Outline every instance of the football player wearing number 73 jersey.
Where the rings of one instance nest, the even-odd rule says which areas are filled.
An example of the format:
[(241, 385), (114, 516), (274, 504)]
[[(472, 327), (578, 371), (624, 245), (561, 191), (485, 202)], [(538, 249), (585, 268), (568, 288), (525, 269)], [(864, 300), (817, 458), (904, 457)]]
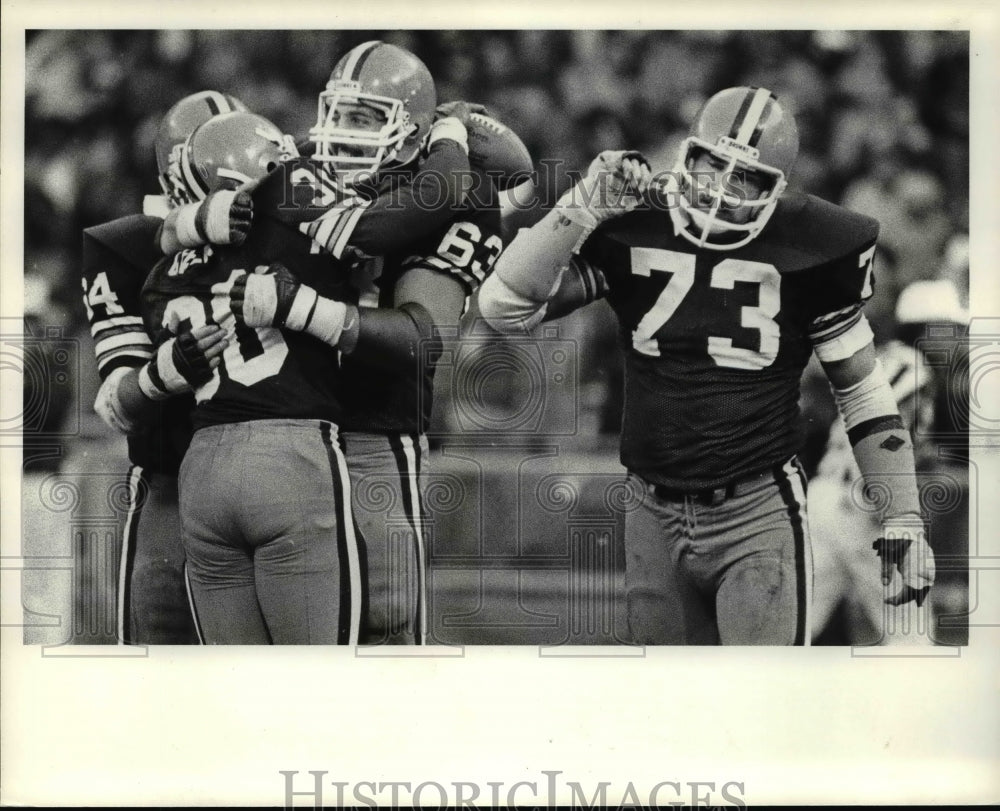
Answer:
[[(799, 383), (804, 369), (814, 351), (830, 381), (868, 491), (881, 497), (883, 536), (875, 541), (888, 603), (923, 602), (935, 573), (920, 511), (911, 442), (873, 348), (873, 335), (861, 309), (873, 292), (872, 268), (878, 222), (805, 194), (784, 192), (799, 145), (795, 119), (766, 88), (739, 87), (722, 90), (705, 103), (663, 184), (652, 183), (648, 165), (638, 153), (605, 152), (592, 163), (586, 176), (536, 225), (519, 233), (482, 287), (479, 302), (484, 317), (501, 332), (524, 330), (603, 296), (617, 314), (626, 365), (621, 457), (634, 485), (637, 505), (625, 514), (625, 587), (629, 631), (635, 644), (808, 644), (812, 571), (805, 500), (806, 481), (797, 459)], [(878, 577), (878, 557), (872, 553), (872, 577)]]

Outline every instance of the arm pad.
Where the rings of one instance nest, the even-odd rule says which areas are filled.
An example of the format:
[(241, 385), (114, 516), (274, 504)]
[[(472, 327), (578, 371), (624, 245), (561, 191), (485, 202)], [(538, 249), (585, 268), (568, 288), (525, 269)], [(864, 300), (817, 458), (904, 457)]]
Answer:
[(411, 302), (394, 309), (359, 308), (359, 329), (357, 343), (349, 355), (360, 362), (391, 371), (402, 371), (417, 373), (421, 368), (436, 362), (440, 354), (441, 342), (432, 317), (424, 306)]
[(883, 518), (921, 512), (916, 480), (912, 440), (900, 417), (897, 404), (880, 362), (876, 361), (871, 373), (862, 380), (846, 389), (833, 389), (834, 398), (844, 422), (854, 455), (867, 487), (875, 493), (883, 493), (887, 499)]

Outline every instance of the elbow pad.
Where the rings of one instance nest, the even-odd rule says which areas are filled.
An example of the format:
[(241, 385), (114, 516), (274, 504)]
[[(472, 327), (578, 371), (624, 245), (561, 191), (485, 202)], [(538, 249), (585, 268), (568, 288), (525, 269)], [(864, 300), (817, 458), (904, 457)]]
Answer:
[[(493, 273), (486, 280), (480, 289), (478, 302), (481, 315), (492, 328), (501, 333), (516, 333), (529, 332), (544, 320), (548, 307), (548, 302), (539, 303), (525, 296), (513, 289), (497, 274)], [(558, 279), (553, 290), (560, 284)]]

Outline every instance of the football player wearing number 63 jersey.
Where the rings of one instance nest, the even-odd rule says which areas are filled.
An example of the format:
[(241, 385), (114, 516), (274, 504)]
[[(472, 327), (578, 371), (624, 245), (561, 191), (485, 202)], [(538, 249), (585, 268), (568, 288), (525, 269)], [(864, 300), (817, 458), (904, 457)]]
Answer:
[[(399, 195), (358, 208), (360, 215), (342, 222), (345, 209), (331, 209), (330, 228), (311, 233), (304, 216), (321, 204), (307, 199), (299, 206), (297, 191), (313, 192), (296, 181), (302, 165), (285, 162), (274, 150), (287, 141), (270, 122), (238, 112), (209, 121), (190, 136), (181, 155), (183, 173), (200, 194), (212, 193), (237, 173), (242, 180), (261, 181), (253, 187), (254, 223), (240, 247), (181, 252), (156, 267), (143, 292), (148, 327), (178, 333), (217, 323), (229, 339), (209, 381), (195, 388), (194, 436), (180, 468), (180, 493), (182, 533), (198, 624), (206, 642), (236, 644), (355, 644), (361, 641), (367, 608), (367, 567), (364, 540), (354, 529), (349, 480), (338, 431), (344, 414), (344, 386), (336, 344), (352, 325), (344, 320), (345, 300), (351, 300), (350, 277), (325, 248), (339, 252), (348, 227), (351, 246), (398, 207)], [(303, 282), (340, 306), (321, 305), (287, 313), (288, 329), (237, 322), (229, 306), (229, 292), (239, 280), (272, 267), (293, 267)], [(408, 133), (417, 144), (431, 143), (425, 167), (434, 155), (460, 155), (468, 172), (464, 125), (455, 119), (433, 123), (433, 111)], [(451, 213), (445, 207), (419, 212), (426, 224)]]
[[(625, 584), (629, 631), (635, 644), (810, 644), (809, 609), (812, 574), (803, 471), (797, 460), (799, 382), (813, 351), (829, 378), (867, 488), (881, 495), (883, 536), (874, 542), (886, 588), (897, 570), (900, 582), (886, 593), (889, 603), (923, 602), (935, 575), (920, 511), (911, 442), (873, 348), (873, 336), (861, 309), (873, 290), (872, 267), (878, 223), (809, 195), (784, 192), (799, 143), (794, 119), (769, 90), (739, 86), (718, 92), (701, 109), (664, 184), (652, 184), (649, 167), (638, 153), (601, 153), (582, 180), (537, 225), (518, 234), (481, 290), (479, 304), (484, 317), (501, 332), (520, 331), (604, 296), (617, 314), (627, 369), (621, 456), (638, 497), (638, 506), (626, 513)], [(872, 553), (873, 578), (880, 567)]]

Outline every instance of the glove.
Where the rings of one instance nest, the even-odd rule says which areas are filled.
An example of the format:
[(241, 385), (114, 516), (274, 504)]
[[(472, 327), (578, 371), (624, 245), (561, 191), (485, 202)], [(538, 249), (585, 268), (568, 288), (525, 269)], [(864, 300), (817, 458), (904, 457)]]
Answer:
[(453, 101), (438, 105), (435, 112), (435, 121), (447, 117), (456, 117), (464, 126), (468, 127), (470, 116), (474, 113), (493, 117), (486, 107), (480, 104), (462, 101)]
[[(277, 327), (300, 331), (305, 327), (304, 319), (316, 301), (317, 293), (313, 288), (303, 285), (294, 277), (289, 269), (280, 263), (273, 263), (268, 266), (259, 266), (256, 273), (239, 276), (230, 289), (230, 307), (237, 321), (251, 327)], [(294, 308), (296, 317), (291, 317)]]
[(432, 125), (427, 140), (427, 149), (437, 140), (446, 139), (456, 141), (468, 155), (468, 133), (466, 127), (469, 111), (462, 110), (465, 120), (456, 115), (449, 115), (437, 118)]
[(139, 370), (138, 383), (141, 391), (151, 400), (163, 400), (175, 394), (196, 390), (210, 381), (220, 361), (222, 352), (228, 347), (225, 330), (214, 324), (208, 324), (171, 338), (162, 344), (148, 363)]
[(560, 212), (573, 222), (584, 227), (589, 232), (606, 220), (623, 215), (637, 207), (651, 180), (651, 172), (648, 160), (638, 151), (603, 151), (591, 163), (584, 178), (559, 199), (558, 207)]
[(345, 303), (318, 295), (315, 289), (299, 282), (286, 267), (277, 262), (268, 266), (259, 266), (254, 274), (239, 276), (230, 289), (230, 307), (237, 321), (251, 327), (275, 327), (304, 332), (334, 347), (338, 345), (349, 311)]
[(900, 591), (884, 600), (887, 604), (898, 606), (914, 599), (918, 607), (922, 605), (935, 579), (935, 564), (933, 552), (927, 542), (924, 522), (920, 516), (910, 514), (886, 519), (883, 523), (883, 534), (872, 545), (882, 563), (881, 577), (883, 586), (887, 586), (892, 582), (894, 568), (901, 574), (903, 583)]

